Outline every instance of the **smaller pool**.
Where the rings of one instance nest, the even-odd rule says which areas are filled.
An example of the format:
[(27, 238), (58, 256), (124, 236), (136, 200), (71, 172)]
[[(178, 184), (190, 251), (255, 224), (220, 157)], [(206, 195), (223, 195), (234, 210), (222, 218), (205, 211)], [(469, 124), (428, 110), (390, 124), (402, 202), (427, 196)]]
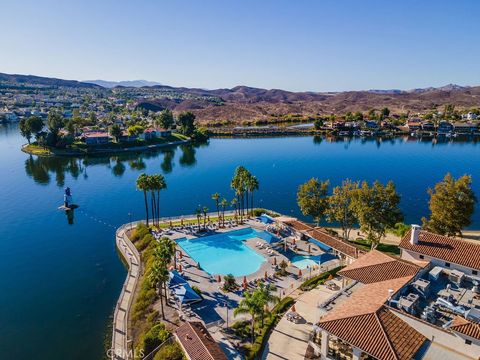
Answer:
[(313, 267), (314, 265), (318, 265), (318, 260), (316, 261), (312, 258), (308, 256), (298, 255), (296, 255), (290, 258), (291, 264), (302, 270), (307, 269), (307, 267)]

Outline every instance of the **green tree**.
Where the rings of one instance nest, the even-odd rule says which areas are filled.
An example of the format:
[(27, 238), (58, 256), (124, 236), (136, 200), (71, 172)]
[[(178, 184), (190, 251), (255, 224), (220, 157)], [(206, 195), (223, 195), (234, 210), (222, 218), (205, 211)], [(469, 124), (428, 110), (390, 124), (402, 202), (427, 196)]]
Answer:
[(144, 127), (140, 125), (137, 124), (129, 127), (128, 126), (127, 132), (128, 130), (129, 135), (136, 136), (137, 136), (141, 135), (144, 131)]
[(215, 202), (218, 216), (218, 221), (220, 225), (220, 195), (217, 191), (216, 193), (212, 194), (212, 200), (216, 201)]
[(198, 230), (200, 230), (200, 221), (202, 217), (202, 208), (199, 206), (198, 206), (195, 211), (196, 216), (198, 225)]
[(443, 235), (454, 236), (458, 235), (462, 237), (462, 229), (471, 223), (471, 219), (477, 200), (475, 195), (471, 187), (471, 176), (465, 175), (457, 179), (453, 178), (449, 172), (441, 182), (437, 183), (433, 189), (428, 190), (430, 197), (429, 205), (430, 211), (430, 219), (422, 218), (423, 226), (430, 231)]
[[(259, 182), (256, 176), (251, 175), (249, 172), (246, 181), (247, 196), (248, 198), (248, 193), (250, 193), (250, 214), (253, 214), (253, 199), (254, 191), (259, 189)], [(248, 207), (247, 209), (247, 215), (248, 213)]]
[(297, 194), (297, 202), (303, 215), (312, 216), (318, 226), (328, 207), (328, 199), (327, 194), (329, 185), (329, 181), (320, 181), (316, 178), (312, 178), (300, 186), (299, 186)]
[(208, 208), (204, 206), (202, 209), (203, 219), (203, 226), (206, 231), (206, 226), (207, 214), (209, 210)]
[(148, 227), (149, 225), (149, 214), (147, 198), (147, 191), (149, 191), (149, 184), (148, 177), (145, 173), (141, 173), (143, 174), (140, 174), (136, 181), (136, 186), (137, 190), (143, 191), (144, 197), (145, 206), (146, 214), (146, 223)]
[(225, 198), (223, 198), (220, 203), (220, 204), (222, 211), (222, 225), (224, 228), (225, 224), (225, 210), (228, 205), (228, 200)]
[(262, 310), (261, 300), (258, 292), (249, 292), (251, 291), (245, 293), (245, 297), (240, 301), (238, 307), (234, 309), (234, 316), (241, 314), (249, 314), (251, 317), (251, 340), (253, 344), (255, 337), (255, 321), (256, 317)]
[(389, 111), (388, 107), (384, 107), (381, 111), (381, 118), (382, 120), (389, 117), (390, 113), (390, 109)]
[(32, 131), (30, 127), (26, 118), (22, 118), (19, 123), (19, 126), (20, 134), (27, 139), (28, 144), (30, 144), (32, 135)]
[(196, 128), (195, 125), (195, 116), (193, 113), (189, 112), (183, 112), (178, 115), (177, 121), (180, 127), (180, 132), (184, 135), (188, 136), (192, 136), (194, 133)]
[(342, 235), (345, 240), (349, 240), (350, 232), (357, 221), (355, 214), (354, 203), (354, 199), (356, 192), (358, 189), (358, 183), (348, 179), (343, 181), (341, 186), (338, 186), (333, 189), (333, 194), (328, 199), (328, 203), (329, 203), (326, 215), (328, 222), (337, 222), (341, 225), (342, 231)]
[(321, 130), (321, 129), (323, 126), (324, 120), (321, 118), (316, 118), (314, 122), (314, 126), (315, 130)]
[(269, 305), (278, 303), (281, 299), (273, 293), (276, 289), (275, 285), (271, 284), (266, 285), (260, 281), (258, 288), (254, 291), (258, 292), (259, 305), (261, 309), (260, 313), (261, 321), (261, 326), (263, 329), (265, 313), (269, 311)]
[(162, 293), (163, 291), (163, 284), (168, 280), (169, 276), (168, 270), (163, 262), (159, 259), (154, 259), (154, 262), (149, 273), (148, 278), (152, 287), (153, 287), (158, 291), (160, 298), (162, 318), (165, 320), (164, 306)]
[(55, 145), (58, 141), (58, 135), (59, 131), (64, 125), (64, 120), (63, 116), (60, 112), (55, 110), (51, 110), (48, 114), (47, 122), (47, 126), (50, 133), (52, 137), (52, 143)]
[(159, 114), (155, 121), (156, 125), (161, 127), (165, 129), (169, 129), (173, 126), (174, 122), (174, 119), (173, 114), (169, 109), (165, 109)]
[(353, 204), (355, 215), (360, 225), (361, 230), (367, 234), (367, 239), (371, 244), (372, 249), (376, 248), (386, 233), (387, 229), (392, 227), (398, 222), (403, 221), (403, 216), (398, 206), (400, 201), (400, 197), (396, 191), (394, 183), (390, 181), (385, 186), (376, 180), (371, 187), (365, 180), (355, 192)]
[(39, 134), (43, 131), (44, 125), (43, 121), (40, 117), (36, 116), (30, 116), (27, 121), (27, 125), (29, 128), (32, 134), (34, 134), (38, 141)]
[(112, 127), (111, 125), (110, 132), (109, 130), (110, 135), (114, 138), (117, 143), (119, 142), (119, 139), (122, 134), (122, 131), (119, 125), (115, 124)]

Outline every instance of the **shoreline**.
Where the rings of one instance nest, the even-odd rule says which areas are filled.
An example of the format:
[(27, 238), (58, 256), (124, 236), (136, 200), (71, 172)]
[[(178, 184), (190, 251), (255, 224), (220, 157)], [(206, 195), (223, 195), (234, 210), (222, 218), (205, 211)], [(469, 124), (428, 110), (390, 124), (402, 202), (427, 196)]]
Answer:
[(190, 143), (191, 139), (181, 140), (158, 144), (145, 145), (143, 146), (128, 147), (116, 149), (96, 149), (93, 147), (84, 151), (68, 151), (52, 152), (48, 154), (42, 154), (36, 153), (26, 148), (32, 144), (26, 144), (22, 145), (21, 150), (23, 152), (31, 155), (35, 155), (41, 157), (74, 157), (97, 156), (101, 156), (112, 155), (131, 152), (142, 152), (151, 151), (174, 146)]

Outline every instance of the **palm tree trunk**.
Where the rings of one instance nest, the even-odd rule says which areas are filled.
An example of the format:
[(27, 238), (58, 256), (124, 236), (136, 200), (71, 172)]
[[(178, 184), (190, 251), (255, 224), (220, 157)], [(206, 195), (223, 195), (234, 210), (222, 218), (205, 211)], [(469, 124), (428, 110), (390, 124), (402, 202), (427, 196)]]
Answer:
[(149, 225), (149, 213), (148, 208), (147, 195), (145, 189), (144, 191), (144, 199), (146, 212), (146, 216), (147, 228)]
[(157, 191), (157, 210), (158, 222), (157, 226), (159, 226), (160, 218), (160, 191)]
[(251, 212), (253, 217), (253, 202), (254, 196), (253, 198), (254, 192), (255, 191), (251, 191)]
[(155, 226), (156, 222), (155, 205), (155, 197), (153, 191), (151, 191), (151, 203), (152, 217), (153, 223)]
[(255, 341), (255, 317), (256, 316), (252, 315), (252, 327), (251, 325), (252, 329), (252, 345)]
[(162, 293), (162, 289), (163, 285), (164, 284), (160, 283), (160, 288), (159, 292), (160, 296), (161, 309), (162, 315), (163, 320), (165, 320), (164, 307)]

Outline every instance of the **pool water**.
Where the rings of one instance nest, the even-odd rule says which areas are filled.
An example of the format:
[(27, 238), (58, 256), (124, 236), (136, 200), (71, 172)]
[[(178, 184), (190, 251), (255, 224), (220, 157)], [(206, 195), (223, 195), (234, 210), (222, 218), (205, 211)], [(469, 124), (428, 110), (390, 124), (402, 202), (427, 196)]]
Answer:
[(315, 261), (311, 258), (307, 256), (299, 255), (294, 255), (290, 260), (292, 264), (293, 265), (302, 270), (307, 269), (307, 267), (313, 267), (314, 265), (318, 265), (318, 261)]
[(245, 244), (244, 241), (251, 238), (258, 237), (262, 238), (272, 236), (269, 232), (259, 231), (252, 228), (245, 228), (237, 230), (189, 240), (187, 239), (181, 239), (177, 241), (178, 245), (207, 272), (212, 275), (222, 275), (231, 274), (236, 277), (248, 275), (258, 270), (266, 259)]

